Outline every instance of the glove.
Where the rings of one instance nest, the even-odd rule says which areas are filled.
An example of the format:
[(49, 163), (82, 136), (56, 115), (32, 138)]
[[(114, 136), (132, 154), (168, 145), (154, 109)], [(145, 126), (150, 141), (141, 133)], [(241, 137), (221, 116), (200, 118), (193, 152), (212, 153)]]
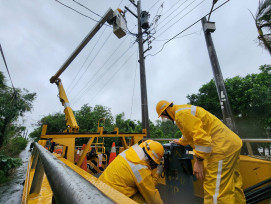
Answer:
[(161, 164), (157, 166), (157, 172), (156, 173), (160, 176), (161, 176), (164, 170), (163, 165)]

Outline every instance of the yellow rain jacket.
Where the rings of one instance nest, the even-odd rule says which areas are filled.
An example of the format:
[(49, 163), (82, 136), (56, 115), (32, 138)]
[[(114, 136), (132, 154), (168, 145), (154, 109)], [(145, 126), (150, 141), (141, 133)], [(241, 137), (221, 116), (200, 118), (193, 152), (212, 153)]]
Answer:
[(202, 108), (191, 105), (185, 105), (174, 105), (170, 111), (174, 111), (173, 115), (175, 115), (175, 120), (177, 125), (181, 131), (183, 135), (179, 140), (180, 144), (184, 146), (188, 145), (188, 144), (192, 146), (194, 150), (196, 156), (206, 159), (208, 163), (215, 162), (227, 157), (241, 149), (242, 144), (242, 140), (222, 122), (216, 117), (207, 111)]
[(155, 187), (156, 184), (159, 177), (157, 174), (152, 175), (152, 172), (145, 160), (145, 156), (142, 148), (136, 144), (120, 154), (114, 160), (106, 169), (99, 178), (102, 181), (111, 186), (115, 189), (129, 197), (134, 196), (139, 191), (147, 203), (153, 203), (158, 204), (163, 203), (160, 197), (159, 191)]

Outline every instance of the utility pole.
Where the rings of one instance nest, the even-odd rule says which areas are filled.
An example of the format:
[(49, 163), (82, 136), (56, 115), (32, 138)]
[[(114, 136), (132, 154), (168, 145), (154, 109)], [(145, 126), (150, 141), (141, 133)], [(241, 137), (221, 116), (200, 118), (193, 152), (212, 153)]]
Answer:
[(138, 22), (138, 31), (137, 38), (139, 49), (139, 56), (140, 72), (141, 92), (141, 99), (142, 119), (142, 128), (147, 130), (147, 138), (150, 138), (149, 123), (148, 107), (147, 94), (146, 80), (145, 69), (145, 61), (144, 52), (143, 39), (143, 35), (141, 25), (141, 0), (138, 0), (136, 5), (133, 0), (129, 0), (136, 8), (137, 6), (137, 15), (135, 14), (130, 10), (126, 7), (125, 7), (131, 14), (137, 18)]
[(222, 112), (223, 118), (224, 123), (232, 130), (237, 133), (237, 131), (233, 117), (230, 104), (228, 98), (222, 74), (218, 60), (213, 42), (212, 40), (211, 33), (215, 31), (215, 26), (214, 22), (207, 22), (206, 17), (203, 17), (201, 20), (204, 32), (207, 48), (209, 55), (216, 85), (218, 95)]

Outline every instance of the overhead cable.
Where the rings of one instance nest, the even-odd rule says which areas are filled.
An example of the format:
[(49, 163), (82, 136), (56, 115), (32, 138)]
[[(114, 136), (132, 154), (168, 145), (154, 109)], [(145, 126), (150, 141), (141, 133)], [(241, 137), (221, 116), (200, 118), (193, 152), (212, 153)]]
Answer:
[[(162, 22), (163, 22), (173, 14), (174, 14), (174, 12), (178, 10), (181, 6), (187, 2), (189, 0), (186, 0), (183, 2), (176, 8), (168, 15), (160, 21), (160, 24), (162, 24)], [(186, 10), (184, 9), (182, 10), (175, 16), (173, 17), (175, 17), (180, 14), (183, 10)], [(171, 10), (174, 6), (178, 4), (178, 1), (175, 5), (168, 10), (167, 11)], [(165, 25), (172, 20), (171, 18), (171, 20), (164, 24)], [(191, 5), (194, 1), (192, 3), (187, 6)], [(164, 15), (167, 13), (166, 11)]]
[(135, 53), (137, 50), (134, 50), (136, 51), (132, 53), (126, 60), (119, 68), (111, 77), (112, 78), (108, 80), (107, 83), (105, 83), (103, 87), (99, 90), (98, 90), (94, 96), (89, 103), (90, 103), (95, 99), (98, 94), (99, 93), (105, 88), (108, 83), (112, 81), (115, 76), (124, 66), (131, 58)]
[[(104, 76), (104, 72), (105, 73), (119, 61), (124, 55), (134, 44), (134, 43), (128, 47), (128, 49), (124, 51), (122, 55), (109, 66), (108, 65), (108, 69), (105, 70), (101, 73), (100, 74), (98, 73), (102, 71), (104, 67), (107, 63), (114, 55), (115, 54), (119, 52), (117, 51), (121, 49), (121, 45), (125, 42), (128, 37), (127, 35), (122, 42), (117, 46), (116, 47), (116, 48), (107, 59), (102, 66), (97, 69), (97, 70), (93, 75), (94, 77), (89, 80), (87, 84), (79, 91), (78, 90), (76, 97), (75, 95), (74, 100), (77, 100), (78, 96), (85, 94), (87, 90), (91, 89), (96, 83), (96, 82)], [(135, 28), (134, 26), (133, 30)], [(99, 76), (97, 75), (99, 74)], [(73, 101), (72, 99), (71, 101)], [(97, 78), (94, 78), (95, 77)], [(94, 83), (91, 83), (92, 82)], [(82, 93), (84, 94), (81, 94)]]
[(212, 6), (208, 17), (208, 22), (210, 19), (210, 17), (212, 13), (214, 5), (216, 4), (218, 0), (213, 0)]
[[(161, 52), (166, 44), (181, 34), (193, 26), (197, 23), (201, 21), (202, 18), (207, 16), (210, 14), (208, 13), (201, 18), (186, 28), (171, 38), (163, 44), (161, 49), (157, 52), (154, 54), (149, 54), (145, 57), (150, 56), (154, 56)], [(231, 0), (228, 0), (226, 1), (219, 6), (217, 8), (213, 10), (213, 12), (215, 11), (230, 1)]]
[(149, 9), (148, 12), (153, 8), (154, 8), (154, 6), (161, 0), (156, 1)]
[[(207, 0), (203, 0), (199, 3), (189, 11), (180, 18), (177, 20), (172, 24), (166, 28), (163, 32), (159, 33), (158, 37), (157, 35), (156, 38), (157, 38), (167, 31), (168, 31), (168, 29), (175, 25), (177, 23), (186, 16), (190, 13), (205, 1)], [(195, 2), (195, 0), (185, 8), (181, 11), (183, 11), (194, 2)], [(162, 26), (161, 28), (157, 31), (161, 30)], [(173, 18), (170, 20), (171, 21)]]
[[(70, 84), (67, 89), (67, 91), (68, 93), (71, 86), (75, 81), (77, 77), (81, 71), (87, 61), (95, 48), (98, 43), (103, 35), (107, 27), (105, 27), (105, 28), (96, 42), (92, 48), (84, 62), (80, 68)], [(74, 89), (74, 86), (73, 87)]]
[(71, 7), (63, 3), (58, 0), (55, 0), (55, 1), (68, 8), (74, 11), (83, 16), (92, 20), (96, 22), (100, 22), (96, 20), (80, 12), (75, 9), (74, 9)]
[(7, 71), (12, 85), (14, 92), (15, 94), (15, 89), (13, 84), (9, 70), (6, 62), (3, 50), (1, 44), (0, 45), (0, 49), (3, 60)]
[(121, 0), (121, 1), (118, 6), (119, 7), (123, 1), (124, 0)]
[[(201, 28), (201, 30), (190, 33), (189, 33), (185, 35), (179, 36), (181, 37), (175, 37), (177, 38), (181, 38), (195, 34), (199, 33), (203, 30)], [(157, 41), (167, 41), (170, 39), (160, 39), (158, 40), (154, 40)]]
[(106, 43), (109, 39), (112, 34), (112, 32), (110, 32), (106, 40), (105, 40), (100, 48), (96, 54), (93, 58), (91, 62), (90, 62), (85, 70), (81, 76), (77, 81), (75, 85), (73, 87), (70, 92), (71, 93), (73, 89), (77, 84), (80, 80), (81, 79), (85, 76), (86, 75), (84, 75), (90, 66), (96, 58), (97, 56), (100, 52)]
[(179, 1), (177, 2), (166, 11), (165, 12), (163, 15), (164, 15), (169, 12), (172, 8), (178, 4), (181, 0), (177, 0)]
[(82, 7), (86, 9), (92, 13), (102, 18), (102, 16), (93, 11), (87, 7), (75, 0), (71, 0), (76, 3)]
[[(74, 98), (74, 100), (78, 100), (79, 96), (85, 95), (97, 82), (99, 80), (105, 76), (104, 73), (107, 73), (121, 58), (122, 60), (122, 58), (126, 53), (127, 55), (128, 50), (132, 48), (131, 47), (127, 47), (129, 48), (125, 50), (109, 67), (108, 65), (108, 69), (107, 69), (98, 76), (96, 75), (97, 71), (94, 76), (97, 76), (96, 79), (94, 79), (93, 83), (89, 84), (89, 82), (93, 81), (91, 80), (86, 84), (88, 85), (85, 85), (83, 89), (80, 90)], [(100, 70), (102, 69), (97, 69)], [(118, 48), (119, 50), (119, 47)]]

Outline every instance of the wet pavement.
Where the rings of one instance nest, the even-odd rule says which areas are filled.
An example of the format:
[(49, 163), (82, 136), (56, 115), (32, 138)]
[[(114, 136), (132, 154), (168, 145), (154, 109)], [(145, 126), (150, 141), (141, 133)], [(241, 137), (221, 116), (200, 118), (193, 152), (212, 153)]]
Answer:
[(21, 199), (23, 190), (24, 184), (23, 185), (25, 179), (27, 168), (28, 160), (31, 153), (30, 151), (29, 153), (29, 147), (31, 142), (29, 142), (25, 150), (22, 151), (19, 156), (22, 160), (22, 165), (18, 168), (16, 170), (13, 174), (11, 180), (8, 182), (0, 185), (0, 204), (17, 204), (21, 203)]

